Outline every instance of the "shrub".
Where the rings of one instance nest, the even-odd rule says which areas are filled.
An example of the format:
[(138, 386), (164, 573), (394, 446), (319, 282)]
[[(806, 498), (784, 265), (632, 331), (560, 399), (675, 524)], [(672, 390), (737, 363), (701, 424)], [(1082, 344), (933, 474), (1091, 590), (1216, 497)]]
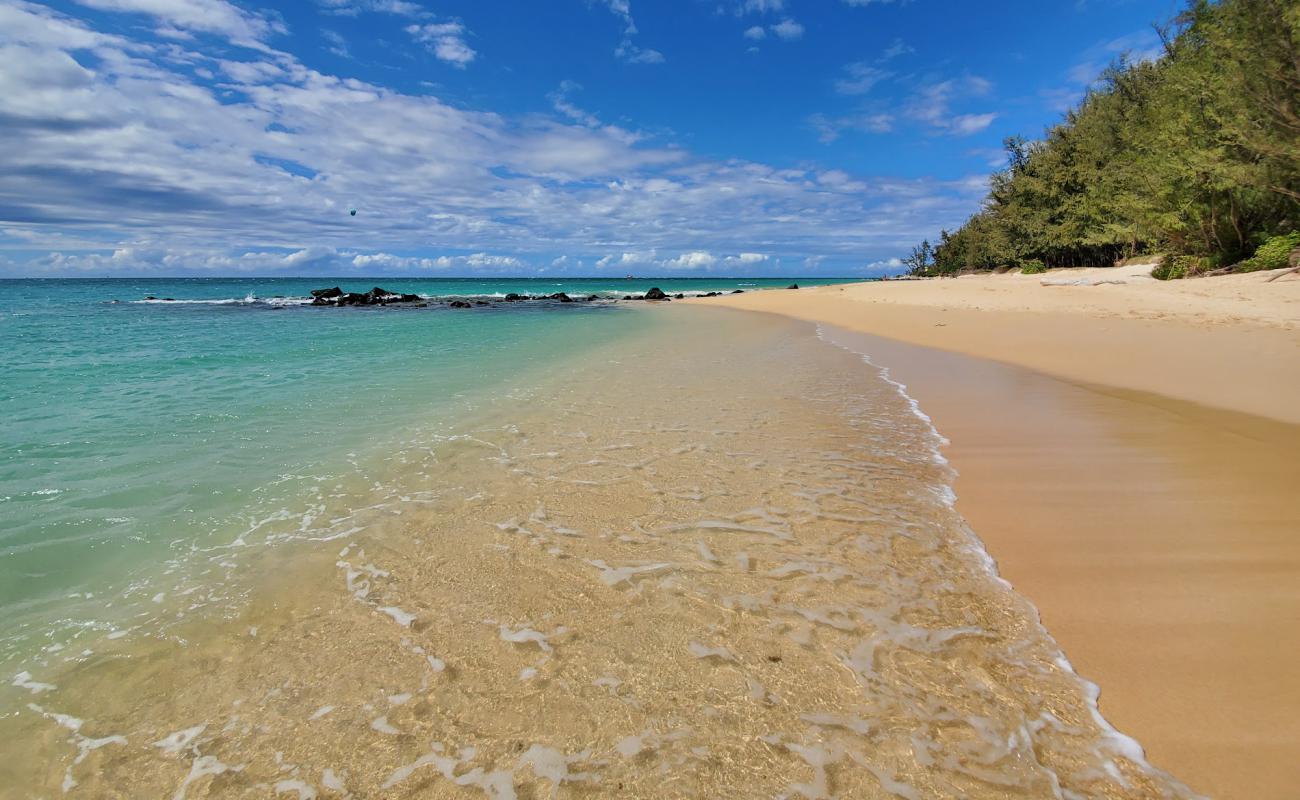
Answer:
[(1203, 263), (1201, 259), (1196, 256), (1183, 256), (1165, 257), (1159, 265), (1152, 270), (1151, 276), (1160, 280), (1169, 280), (1180, 279), (1197, 274), (1202, 270)]
[(1271, 237), (1257, 248), (1253, 256), (1237, 265), (1237, 271), (1244, 272), (1278, 269), (1290, 266), (1289, 257), (1292, 251), (1300, 247), (1300, 232), (1294, 232), (1289, 234)]
[(1021, 263), (1021, 274), (1029, 275), (1040, 274), (1046, 272), (1047, 268), (1041, 260), (1037, 259), (1031, 259)]

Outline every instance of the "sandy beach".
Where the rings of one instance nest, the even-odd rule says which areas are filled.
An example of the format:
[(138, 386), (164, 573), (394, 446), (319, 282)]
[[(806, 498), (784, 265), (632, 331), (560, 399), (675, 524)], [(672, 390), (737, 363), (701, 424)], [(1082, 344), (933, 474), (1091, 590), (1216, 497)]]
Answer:
[(886, 282), (729, 296), (700, 302), (774, 313), (834, 326), (836, 335), (893, 372), (951, 442), (945, 451), (957, 471), (958, 509), (985, 543), (1004, 577), (1033, 602), (1079, 673), (1099, 684), (1105, 717), (1146, 746), (1149, 759), (1211, 797), (1291, 797), (1300, 775), (1300, 700), (1288, 655), (1300, 650), (1300, 509), (1295, 490), (1300, 468), (1300, 277), (1262, 273), (1165, 283), (1148, 278), (1143, 267), (1130, 268)]

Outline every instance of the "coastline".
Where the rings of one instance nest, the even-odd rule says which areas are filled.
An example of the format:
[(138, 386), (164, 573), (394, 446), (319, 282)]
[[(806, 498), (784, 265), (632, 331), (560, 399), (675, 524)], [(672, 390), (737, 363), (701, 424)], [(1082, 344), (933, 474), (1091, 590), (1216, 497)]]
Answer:
[[(951, 442), (944, 452), (958, 472), (957, 507), (986, 545), (1004, 577), (1032, 602), (1080, 674), (1101, 685), (1101, 711), (1118, 729), (1142, 742), (1152, 763), (1215, 797), (1284, 797), (1296, 783), (1300, 733), (1285, 655), (1300, 647), (1300, 545), (1294, 539), (1300, 515), (1292, 490), (1300, 476), (1292, 455), (1300, 449), (1300, 339), (1293, 320), (1299, 282), (1284, 280), (1257, 287), (1265, 279), (1181, 282), (1174, 292), (1128, 269), (1124, 285), (1043, 285), (1038, 276), (992, 276), (941, 281), (872, 283), (824, 289), (751, 293), (708, 302), (827, 324), (899, 379)], [(1081, 269), (1071, 278), (1096, 279)]]

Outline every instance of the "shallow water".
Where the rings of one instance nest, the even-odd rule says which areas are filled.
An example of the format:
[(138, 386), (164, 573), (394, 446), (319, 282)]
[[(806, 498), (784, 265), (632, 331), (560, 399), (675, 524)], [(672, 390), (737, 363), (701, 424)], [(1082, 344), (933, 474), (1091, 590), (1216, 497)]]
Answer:
[(1103, 797), (1186, 796), (1178, 782), (1146, 766), (1136, 744), (1110, 730), (1096, 714), (1092, 687), (1075, 676), (1027, 603), (996, 577), (978, 541), (955, 513), (938, 435), (897, 385), (823, 331), (801, 324), (715, 309), (660, 307), (621, 311), (606, 343), (591, 341), (542, 369), (522, 368), (484, 400), (464, 403), (355, 458), (356, 471), (295, 477), (307, 500), (236, 533), (193, 541), (142, 591), (113, 629), (86, 629), (27, 660), (6, 693), (0, 796), (472, 796)]

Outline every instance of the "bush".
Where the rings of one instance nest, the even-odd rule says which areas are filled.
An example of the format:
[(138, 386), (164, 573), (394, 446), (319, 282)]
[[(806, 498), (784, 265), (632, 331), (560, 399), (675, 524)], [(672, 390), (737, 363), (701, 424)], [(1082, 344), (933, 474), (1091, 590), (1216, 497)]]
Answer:
[(1160, 280), (1169, 280), (1180, 279), (1197, 274), (1202, 270), (1203, 263), (1200, 258), (1193, 256), (1177, 256), (1164, 258), (1159, 265), (1152, 270), (1151, 276)]
[(1021, 274), (1029, 275), (1040, 274), (1046, 272), (1047, 268), (1041, 260), (1037, 259), (1032, 259), (1022, 262), (1020, 270)]
[(1289, 259), (1291, 252), (1300, 247), (1300, 232), (1294, 232), (1290, 234), (1272, 237), (1258, 247), (1253, 256), (1237, 265), (1237, 272), (1249, 272), (1284, 268), (1290, 266)]

